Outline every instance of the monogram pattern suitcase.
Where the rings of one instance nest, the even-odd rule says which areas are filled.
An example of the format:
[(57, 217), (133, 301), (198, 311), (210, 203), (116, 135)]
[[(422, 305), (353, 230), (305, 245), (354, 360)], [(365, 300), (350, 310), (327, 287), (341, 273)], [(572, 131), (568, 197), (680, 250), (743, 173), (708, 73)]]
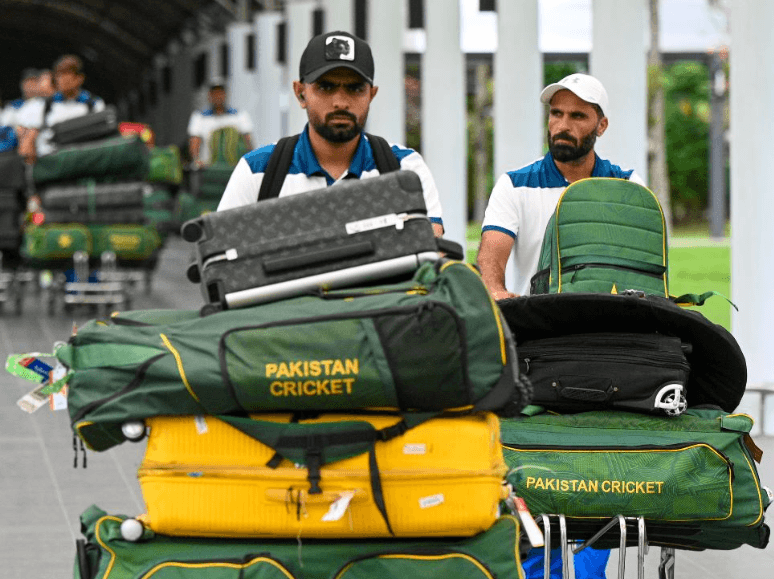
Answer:
[(6, 189), (21, 190), (26, 188), (26, 165), (22, 159), (15, 150), (0, 153), (0, 188)]
[(84, 142), (99, 139), (118, 134), (118, 120), (116, 108), (110, 104), (104, 110), (84, 115), (54, 124), (51, 128), (53, 132), (52, 141), (60, 145)]
[(249, 206), (208, 214), (184, 224), (182, 232), (185, 239), (197, 244), (198, 268), (189, 271), (189, 279), (201, 282), (205, 302), (228, 308), (239, 307), (299, 295), (319, 288), (345, 287), (413, 273), (422, 262), (439, 259), (438, 246), (427, 213), (419, 177), (411, 171), (398, 171), (370, 179), (352, 180), (327, 188), (280, 198), (266, 200)]
[[(149, 419), (150, 434), (146, 453), (138, 474), (148, 513), (144, 522), (155, 532), (179, 536), (347, 538), (390, 537), (390, 528), (396, 536), (469, 536), (486, 530), (495, 522), (504, 490), (505, 466), (499, 441), (499, 421), (493, 413), (478, 413), (456, 418), (438, 418), (427, 421), (386, 442), (377, 442), (372, 458), (368, 452), (321, 466), (320, 492), (313, 493), (305, 469), (286, 459), (274, 462), (275, 451), (215, 417), (158, 417)], [(350, 415), (322, 414), (318, 419), (300, 420), (300, 424), (360, 420), (382, 429), (394, 424), (400, 417), (385, 415)], [(290, 420), (290, 415), (255, 415), (262, 419)], [(382, 495), (386, 516), (380, 514), (378, 493)]]

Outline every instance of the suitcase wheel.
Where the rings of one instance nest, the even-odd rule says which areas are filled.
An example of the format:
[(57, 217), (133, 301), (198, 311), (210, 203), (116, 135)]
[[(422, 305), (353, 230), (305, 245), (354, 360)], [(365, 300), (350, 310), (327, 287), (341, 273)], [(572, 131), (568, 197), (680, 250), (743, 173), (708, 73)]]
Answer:
[(198, 241), (203, 237), (204, 231), (200, 220), (196, 219), (187, 222), (182, 225), (181, 232), (183, 239), (189, 242), (194, 243)]
[(193, 283), (201, 283), (201, 276), (199, 268), (197, 263), (193, 263), (188, 266), (186, 271), (186, 275), (188, 280)]
[(199, 314), (203, 317), (223, 311), (223, 307), (219, 304), (207, 304), (202, 307)]

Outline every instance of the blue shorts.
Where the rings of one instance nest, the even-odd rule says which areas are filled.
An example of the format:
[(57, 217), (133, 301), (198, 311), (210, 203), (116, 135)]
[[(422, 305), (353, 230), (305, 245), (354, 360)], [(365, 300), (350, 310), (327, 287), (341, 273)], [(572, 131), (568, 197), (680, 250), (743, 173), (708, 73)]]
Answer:
[[(610, 554), (610, 550), (600, 550), (588, 547), (574, 555), (575, 579), (606, 579), (605, 570)], [(525, 573), (525, 579), (542, 579), (544, 567), (544, 548), (533, 548), (522, 562)], [(561, 549), (557, 548), (551, 551), (551, 562), (550, 579), (562, 579)]]

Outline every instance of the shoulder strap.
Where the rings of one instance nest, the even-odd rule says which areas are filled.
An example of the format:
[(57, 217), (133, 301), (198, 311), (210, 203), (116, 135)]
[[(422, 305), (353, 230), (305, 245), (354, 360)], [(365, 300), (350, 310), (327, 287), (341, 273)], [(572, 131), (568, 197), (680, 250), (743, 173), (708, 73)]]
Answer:
[(42, 125), (44, 128), (48, 126), (46, 120), (47, 116), (51, 111), (53, 101), (53, 97), (50, 96), (45, 98), (44, 104), (44, 108), (42, 120)]
[(300, 136), (299, 134), (282, 138), (277, 142), (266, 167), (258, 196), (257, 201), (274, 198), (278, 197), (288, 171), (292, 162), (293, 154), (296, 145)]
[(386, 140), (378, 136), (367, 133), (365, 133), (371, 145), (376, 166), (380, 174), (396, 171), (400, 169), (400, 164)]

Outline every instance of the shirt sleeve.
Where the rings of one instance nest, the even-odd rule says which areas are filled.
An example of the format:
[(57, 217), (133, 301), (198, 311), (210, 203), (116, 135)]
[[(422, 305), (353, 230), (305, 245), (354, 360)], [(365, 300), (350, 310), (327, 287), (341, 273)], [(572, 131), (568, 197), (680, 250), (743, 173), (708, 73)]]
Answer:
[(187, 132), (189, 137), (198, 137), (203, 138), (201, 131), (201, 115), (196, 111), (191, 114), (187, 128)]
[(43, 114), (45, 105), (43, 99), (33, 99), (27, 101), (19, 110), (17, 114), (17, 121), (20, 126), (32, 129), (41, 129), (43, 125)]
[(258, 194), (263, 178), (263, 173), (254, 174), (243, 156), (239, 161), (230, 178), (217, 209), (219, 211), (244, 206), (257, 202)]
[(432, 222), (442, 224), (442, 210), (439, 193), (429, 168), (419, 153), (415, 151), (401, 159), (400, 168), (404, 170), (412, 170), (419, 176), (423, 189), (424, 196), (428, 214)]
[(518, 207), (517, 199), (511, 179), (507, 174), (503, 174), (497, 181), (490, 195), (482, 225), (482, 230), (497, 230), (516, 238), (519, 228), (520, 217)]

